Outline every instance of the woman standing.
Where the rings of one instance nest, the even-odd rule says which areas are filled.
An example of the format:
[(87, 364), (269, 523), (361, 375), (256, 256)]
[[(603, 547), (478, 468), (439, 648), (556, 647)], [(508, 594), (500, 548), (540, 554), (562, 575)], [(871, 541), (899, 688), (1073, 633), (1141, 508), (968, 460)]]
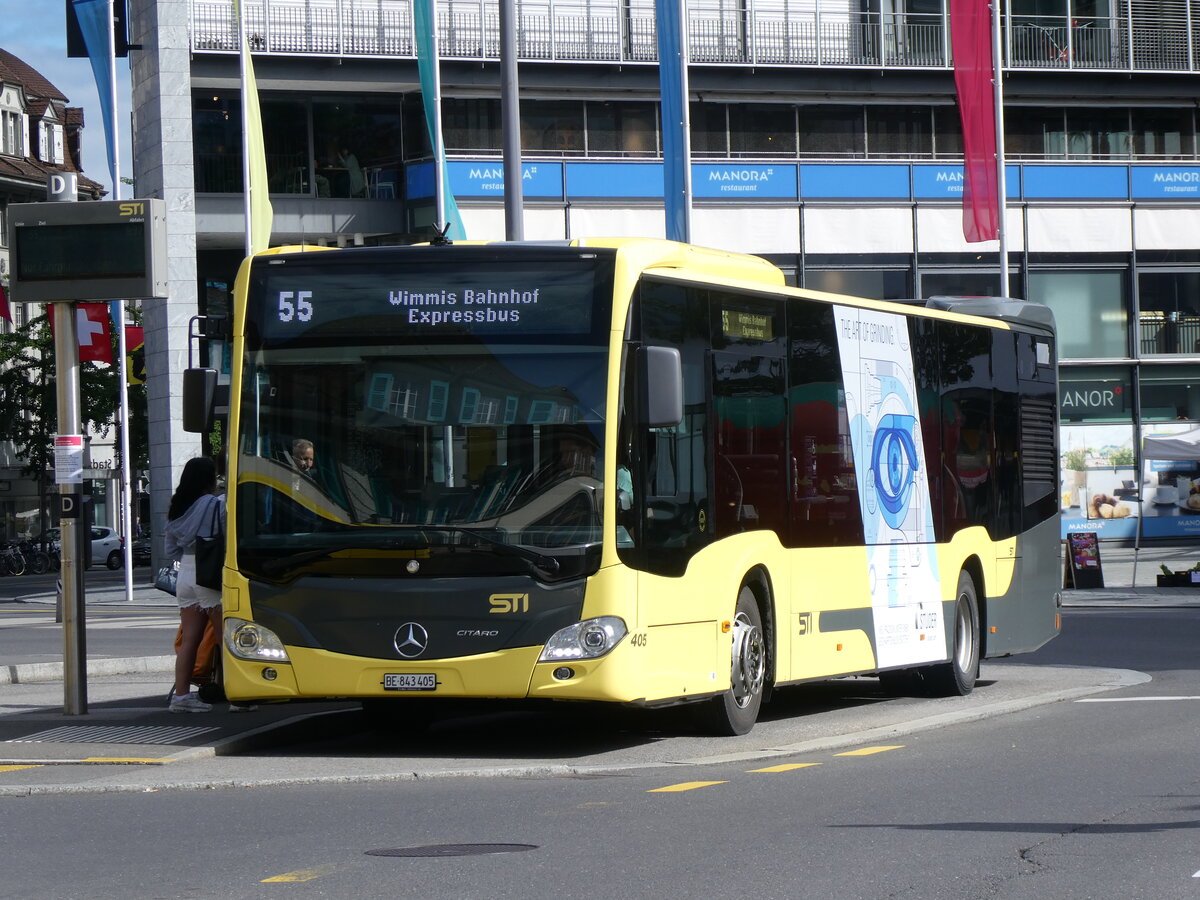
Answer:
[[(176, 593), (181, 615), (181, 640), (177, 650), (174, 688), (168, 711), (174, 713), (211, 711), (211, 705), (200, 700), (191, 689), (191, 678), (206, 625), (211, 623), (219, 636), (221, 627), (221, 592), (196, 584), (196, 538), (224, 532), (225, 506), (223, 498), (215, 495), (217, 488), (216, 462), (210, 457), (198, 457), (187, 461), (170, 504), (165, 535), (165, 551), (172, 558), (180, 561)], [(214, 525), (214, 511), (219, 518), (220, 526)]]

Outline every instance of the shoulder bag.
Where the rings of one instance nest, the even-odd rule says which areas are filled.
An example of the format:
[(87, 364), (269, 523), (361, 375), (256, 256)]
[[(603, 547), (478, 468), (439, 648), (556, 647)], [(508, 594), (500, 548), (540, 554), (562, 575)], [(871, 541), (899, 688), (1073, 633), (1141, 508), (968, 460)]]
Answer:
[(221, 590), (225, 547), (225, 539), (220, 515), (221, 503), (214, 498), (210, 520), (208, 537), (197, 536), (195, 542), (196, 570), (196, 585), (214, 590)]
[(177, 592), (177, 580), (179, 568), (179, 561), (172, 561), (167, 565), (163, 566), (158, 569), (155, 577), (154, 584), (155, 588), (161, 590), (174, 596)]

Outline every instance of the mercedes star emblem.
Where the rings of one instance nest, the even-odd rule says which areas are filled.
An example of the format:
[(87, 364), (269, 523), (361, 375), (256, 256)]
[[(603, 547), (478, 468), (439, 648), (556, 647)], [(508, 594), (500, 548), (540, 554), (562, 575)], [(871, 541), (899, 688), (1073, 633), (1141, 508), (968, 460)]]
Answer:
[(409, 622), (402, 625), (396, 632), (394, 638), (394, 645), (400, 656), (407, 658), (414, 658), (421, 655), (428, 647), (428, 633), (422, 625), (414, 622)]

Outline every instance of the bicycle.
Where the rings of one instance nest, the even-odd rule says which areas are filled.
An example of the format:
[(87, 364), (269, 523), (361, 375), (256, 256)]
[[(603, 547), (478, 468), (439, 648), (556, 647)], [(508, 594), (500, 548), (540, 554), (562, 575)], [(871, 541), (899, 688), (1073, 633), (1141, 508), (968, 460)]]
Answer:
[(20, 551), (26, 559), (28, 570), (31, 574), (40, 575), (50, 571), (51, 563), (49, 554), (40, 550), (28, 540), (18, 543)]
[(26, 568), (26, 561), (15, 543), (9, 542), (0, 549), (0, 573), (7, 575), (23, 575)]

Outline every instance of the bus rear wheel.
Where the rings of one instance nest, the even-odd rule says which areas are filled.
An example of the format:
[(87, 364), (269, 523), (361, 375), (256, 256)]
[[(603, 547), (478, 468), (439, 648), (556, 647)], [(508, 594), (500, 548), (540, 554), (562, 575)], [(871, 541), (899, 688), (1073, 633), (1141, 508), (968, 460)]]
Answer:
[(949, 662), (924, 668), (923, 675), (931, 694), (939, 696), (964, 696), (970, 694), (978, 677), (981, 651), (980, 617), (974, 580), (968, 572), (962, 571), (959, 576), (953, 620), (950, 624), (953, 630), (952, 655)]
[(766, 649), (760, 613), (753, 590), (744, 584), (739, 592), (732, 630), (730, 689), (708, 701), (706, 723), (714, 734), (730, 736), (748, 733), (756, 722), (762, 702), (766, 672)]

